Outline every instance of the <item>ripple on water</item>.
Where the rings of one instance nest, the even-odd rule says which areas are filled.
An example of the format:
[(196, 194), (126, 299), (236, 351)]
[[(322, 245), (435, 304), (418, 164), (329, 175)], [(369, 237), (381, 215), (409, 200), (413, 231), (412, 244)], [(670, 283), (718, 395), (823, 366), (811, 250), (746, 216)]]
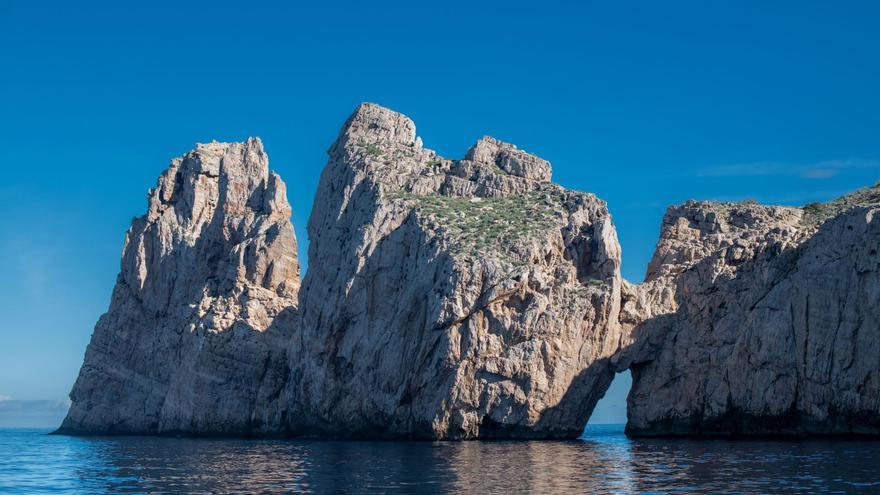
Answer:
[(608, 493), (666, 493), (699, 492), (731, 493), (874, 492), (880, 491), (880, 477), (872, 460), (880, 457), (880, 442), (811, 440), (798, 442), (694, 440), (627, 440), (620, 425), (590, 427), (581, 440), (558, 442), (330, 442), (287, 440), (238, 440), (135, 437), (102, 437), (80, 438), (46, 435), (46, 430), (0, 429), (0, 493), (224, 493), (331, 492), (508, 493), (528, 491), (547, 493), (597, 492)]

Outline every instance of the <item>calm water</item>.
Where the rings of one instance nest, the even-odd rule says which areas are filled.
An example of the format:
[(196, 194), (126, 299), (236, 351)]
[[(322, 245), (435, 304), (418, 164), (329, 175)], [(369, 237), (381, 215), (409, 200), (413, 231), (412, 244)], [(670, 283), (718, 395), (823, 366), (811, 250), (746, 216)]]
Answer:
[(880, 492), (880, 442), (827, 441), (765, 442), (630, 440), (623, 435), (621, 426), (590, 426), (582, 440), (561, 442), (482, 442), (444, 443), (273, 441), (152, 438), (72, 438), (46, 435), (47, 430), (0, 429), (0, 493), (212, 493), (261, 492), (468, 492), (509, 494), (523, 491), (568, 493), (587, 492), (621, 493), (636, 492), (794, 493), (815, 492)]

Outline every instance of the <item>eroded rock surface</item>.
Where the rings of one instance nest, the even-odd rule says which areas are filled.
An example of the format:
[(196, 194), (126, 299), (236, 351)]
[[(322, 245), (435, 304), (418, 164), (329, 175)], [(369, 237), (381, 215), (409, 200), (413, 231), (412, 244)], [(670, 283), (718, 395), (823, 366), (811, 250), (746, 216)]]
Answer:
[(880, 434), (880, 187), (866, 189), (829, 203), (796, 208), (740, 203), (691, 202), (668, 209), (645, 282), (635, 285), (620, 279), (620, 249), (606, 204), (590, 194), (566, 190), (551, 183), (551, 163), (494, 138), (482, 137), (461, 160), (449, 160), (424, 147), (410, 118), (376, 105), (363, 103), (347, 121), (329, 152), (309, 221), (309, 270), (301, 288), (295, 242), (283, 181), (271, 172), (260, 140), (205, 144), (173, 161), (149, 195), (147, 215), (134, 219), (126, 237), (121, 269), (108, 311), (98, 322), (71, 397), (73, 403), (60, 431), (71, 433), (318, 436), (340, 438), (471, 439), (484, 438), (568, 438), (578, 436), (617, 371), (632, 369), (634, 382), (628, 401), (630, 435)]
[(71, 393), (72, 405), (60, 431), (75, 433), (159, 433), (182, 432), (191, 434), (238, 435), (280, 431), (281, 418), (266, 407), (277, 396), (288, 375), (284, 348), (292, 337), (292, 326), (278, 323), (292, 319), (300, 281), (295, 239), (283, 181), (268, 170), (268, 158), (258, 138), (241, 143), (198, 144), (194, 151), (172, 161), (148, 196), (148, 214), (134, 219), (125, 239), (121, 267), (109, 309), (97, 323), (78, 378)]
[(614, 376), (609, 359), (619, 344), (620, 250), (606, 205), (591, 194), (569, 191), (550, 183), (550, 163), (488, 136), (477, 142), (463, 160), (448, 160), (423, 147), (410, 118), (373, 104), (363, 104), (347, 122), (329, 153), (329, 162), (322, 175), (309, 224), (309, 268), (301, 293), (302, 333), (291, 345), (292, 376), (284, 399), (294, 407), (289, 416), (292, 433), (340, 437), (427, 438), (445, 439), (574, 437), (580, 434), (593, 408)]
[(880, 194), (876, 186), (826, 204), (812, 204), (802, 209), (730, 203), (692, 202), (669, 209), (664, 219), (660, 239), (644, 285), (633, 287), (623, 313), (636, 325), (629, 339), (634, 345), (616, 357), (621, 368), (632, 366), (634, 379), (628, 402), (628, 433), (636, 435), (729, 435), (880, 434)]

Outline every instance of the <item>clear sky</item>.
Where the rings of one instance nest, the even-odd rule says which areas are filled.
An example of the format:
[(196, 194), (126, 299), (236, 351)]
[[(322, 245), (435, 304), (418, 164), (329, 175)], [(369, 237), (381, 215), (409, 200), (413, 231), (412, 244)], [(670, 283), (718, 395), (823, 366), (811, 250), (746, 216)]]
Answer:
[[(426, 145), (449, 157), (460, 157), (476, 139), (487, 133), (551, 160), (556, 181), (565, 186), (595, 193), (609, 202), (623, 248), (625, 277), (640, 280), (650, 257), (665, 206), (694, 197), (796, 204), (829, 199), (880, 179), (880, 3), (811, 1), (575, 2), (321, 2), (305, 8), (292, 2), (145, 2), (141, 4), (0, 0), (0, 278), (0, 396), (57, 400), (68, 394), (96, 319), (106, 309), (118, 267), (123, 235), (132, 217), (144, 213), (146, 192), (171, 159), (191, 149), (195, 142), (263, 137), (273, 167), (287, 182), (302, 259), (308, 246), (304, 228), (326, 151), (342, 123), (360, 101), (373, 101), (412, 116)], [(616, 386), (607, 401), (620, 416), (626, 387)]]

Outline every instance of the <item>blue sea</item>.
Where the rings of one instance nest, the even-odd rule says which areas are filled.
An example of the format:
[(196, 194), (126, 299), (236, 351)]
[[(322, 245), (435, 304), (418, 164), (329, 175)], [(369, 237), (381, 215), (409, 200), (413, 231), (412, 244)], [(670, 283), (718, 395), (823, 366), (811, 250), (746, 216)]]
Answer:
[(135, 437), (99, 437), (81, 438), (46, 435), (50, 430), (0, 429), (0, 494), (73, 493), (320, 493), (365, 492), (510, 494), (525, 492), (548, 493), (853, 493), (880, 493), (880, 442), (812, 440), (797, 441), (629, 440), (623, 433), (623, 425), (589, 426), (581, 439), (573, 441), (422, 442), (358, 442), (282, 440), (235, 440)]

